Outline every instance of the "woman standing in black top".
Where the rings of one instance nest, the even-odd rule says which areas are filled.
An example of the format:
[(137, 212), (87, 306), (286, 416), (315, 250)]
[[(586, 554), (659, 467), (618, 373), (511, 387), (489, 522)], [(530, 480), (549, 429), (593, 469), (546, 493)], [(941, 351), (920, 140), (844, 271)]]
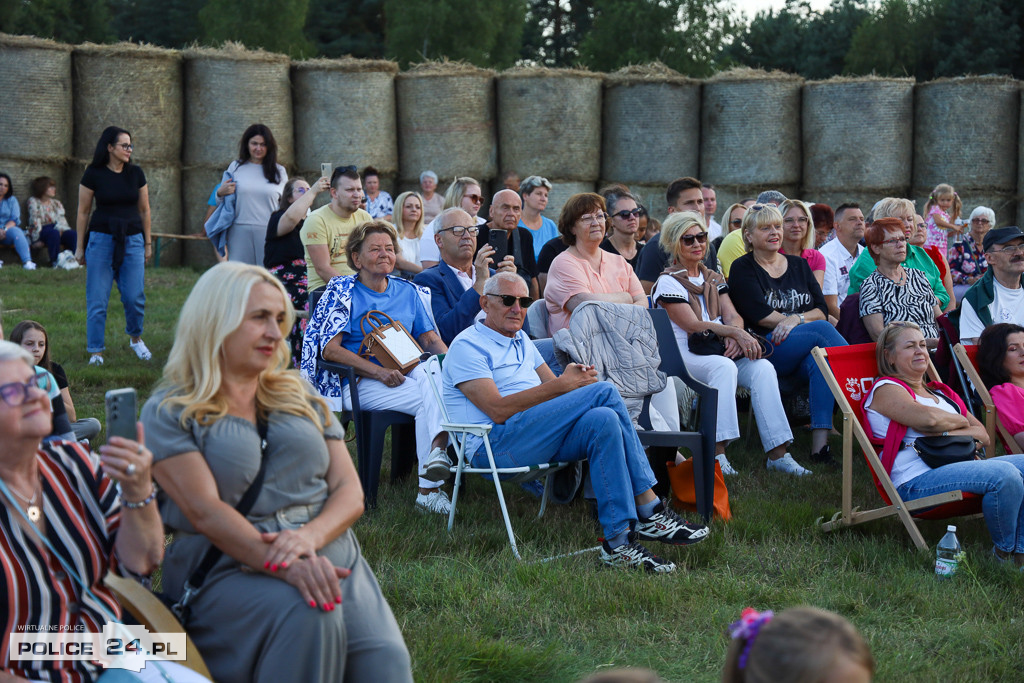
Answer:
[[(330, 188), (329, 178), (320, 178), (312, 187), (301, 177), (292, 177), (285, 184), (278, 209), (271, 214), (267, 227), (264, 252), (264, 265), (284, 286), (296, 311), (304, 311), (307, 303), (307, 265), (304, 259), (304, 251), (300, 236), (300, 232), (305, 218), (319, 193)], [(301, 356), (303, 321), (297, 318), (289, 337), (293, 363), (297, 369)]]
[[(111, 286), (116, 279), (123, 306), (131, 348), (141, 360), (151, 360), (152, 354), (142, 340), (145, 301), (144, 286), (145, 264), (152, 256), (150, 210), (147, 181), (141, 168), (131, 163), (132, 146), (130, 133), (120, 128), (111, 126), (104, 130), (97, 144), (93, 159), (83, 175), (80, 186), (77, 225), (78, 239), (76, 257), (87, 269), (86, 297), (87, 301), (87, 350), (91, 355), (89, 365), (102, 365), (104, 361), (106, 316)], [(95, 211), (90, 218), (95, 199)]]

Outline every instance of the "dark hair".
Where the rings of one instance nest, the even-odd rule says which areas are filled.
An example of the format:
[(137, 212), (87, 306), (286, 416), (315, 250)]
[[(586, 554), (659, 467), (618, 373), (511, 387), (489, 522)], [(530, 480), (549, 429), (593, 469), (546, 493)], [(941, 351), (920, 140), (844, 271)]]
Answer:
[(38, 365), (42, 367), (49, 372), (52, 372), (52, 365), (50, 355), (50, 346), (47, 332), (41, 324), (32, 320), (23, 320), (14, 327), (10, 334), (10, 341), (20, 346), (23, 339), (27, 331), (32, 330), (37, 330), (43, 334), (45, 343), (45, 347), (43, 355)]
[(604, 198), (607, 212), (612, 213), (614, 207), (622, 200), (627, 198), (632, 199), (639, 206), (639, 201), (629, 190), (625, 185), (619, 184), (614, 184), (600, 189), (599, 194)]
[(300, 181), (305, 181), (301, 176), (292, 176), (285, 183), (279, 204), (279, 209), (285, 210), (290, 207), (293, 202), (289, 200), (294, 190), (295, 184)]
[(108, 147), (117, 144), (118, 137), (122, 134), (127, 134), (131, 140), (131, 134), (127, 130), (114, 126), (109, 126), (101, 134), (96, 146), (90, 166), (98, 168), (106, 166), (109, 161), (109, 154)]
[(361, 177), (357, 169), (353, 164), (352, 166), (336, 167), (332, 172), (330, 183), (330, 187), (333, 189), (337, 189), (336, 184), (340, 178), (344, 177), (353, 180), (360, 180)]
[(246, 163), (250, 161), (250, 155), (248, 145), (250, 140), (257, 135), (264, 137), (267, 148), (267, 152), (262, 162), (263, 173), (268, 182), (275, 184), (280, 182), (279, 171), (277, 167), (277, 149), (276, 140), (270, 130), (265, 124), (251, 124), (243, 133), (240, 143), (238, 159), (240, 163)]
[(667, 206), (674, 207), (678, 198), (683, 191), (702, 188), (702, 182), (692, 177), (682, 177), (673, 181), (667, 188), (666, 195)]
[(709, 183), (703, 183), (701, 187), (703, 189), (716, 190), (715, 186)]
[(994, 386), (1005, 383), (1010, 381), (1010, 377), (1004, 367), (1008, 336), (1015, 333), (1024, 333), (1024, 327), (1010, 323), (998, 323), (986, 327), (980, 337), (976, 360), (976, 364), (983, 383), (990, 389)]
[(13, 195), (13, 182), (10, 176), (6, 173), (0, 171), (0, 178), (3, 178), (7, 180), (8, 187), (6, 192), (0, 199), (0, 200), (4, 200)]
[(31, 192), (33, 197), (37, 199), (41, 199), (50, 187), (55, 187), (56, 183), (52, 178), (45, 176), (44, 176), (33, 179), (31, 186)]
[(859, 204), (855, 202), (846, 202), (841, 204), (836, 208), (834, 212), (834, 217), (836, 221), (840, 220), (840, 216), (846, 211), (852, 209), (859, 209), (861, 208)]
[(810, 206), (811, 217), (814, 224), (825, 223), (831, 227), (834, 221), (835, 215), (831, 207), (823, 203), (815, 203)]
[(366, 166), (363, 171), (362, 176), (364, 180), (371, 176), (376, 176), (379, 180), (380, 175), (376, 168), (372, 166)]
[(589, 211), (598, 210), (605, 211), (605, 201), (601, 195), (593, 193), (580, 193), (571, 196), (562, 207), (558, 222), (558, 230), (563, 243), (569, 246), (576, 244), (576, 236), (572, 231), (577, 221)]
[(886, 232), (896, 232), (904, 236), (903, 223), (900, 219), (892, 218), (879, 218), (873, 222), (870, 226), (865, 229), (864, 239), (874, 261), (878, 264), (878, 255), (869, 249), (872, 246), (879, 246), (884, 242)]

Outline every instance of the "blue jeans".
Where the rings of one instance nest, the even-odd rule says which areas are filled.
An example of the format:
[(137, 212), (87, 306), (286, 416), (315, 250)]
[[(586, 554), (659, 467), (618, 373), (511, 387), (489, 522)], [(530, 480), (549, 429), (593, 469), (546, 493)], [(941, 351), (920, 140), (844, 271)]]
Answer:
[[(111, 286), (115, 278), (112, 265), (114, 247), (112, 235), (98, 232), (89, 232), (86, 253), (87, 280), (86, 285), (87, 311), (87, 352), (92, 353), (102, 352), (105, 347), (105, 327)], [(145, 254), (144, 237), (142, 233), (127, 236), (123, 261), (116, 278), (126, 321), (126, 333), (132, 337), (140, 337), (143, 331), (145, 299), (144, 288)]]
[(49, 224), (42, 227), (40, 233), (40, 241), (44, 243), (47, 249), (51, 265), (55, 265), (59, 254), (62, 249), (74, 252), (77, 247), (77, 232), (73, 229), (69, 229), (62, 232), (57, 229), (54, 224)]
[(554, 353), (553, 338), (542, 338), (533, 340), (535, 346), (548, 366), (556, 376), (561, 375), (563, 371)]
[[(612, 538), (628, 530), (637, 519), (634, 497), (652, 488), (656, 480), (619, 393), (610, 382), (597, 382), (532, 407), (513, 416), (503, 424), (494, 426), (489, 437), (496, 466), (501, 467), (527, 466), (559, 460), (568, 461), (587, 459), (590, 466), (590, 477), (598, 504), (598, 517), (607, 538)], [(474, 467), (487, 467), (486, 452), (481, 444), (473, 458)]]
[(795, 374), (809, 383), (809, 399), (812, 429), (831, 429), (834, 406), (834, 398), (824, 378), (810, 353), (813, 346), (827, 347), (848, 345), (843, 338), (829, 322), (822, 320), (796, 325), (783, 342), (774, 346), (774, 351), (768, 359), (775, 367), (779, 377)]
[(982, 495), (982, 508), (986, 524), (996, 548), (1004, 552), (1024, 552), (1024, 454), (1014, 454), (989, 459), (949, 464), (919, 475), (897, 487), (897, 491), (904, 500), (911, 500), (953, 490), (961, 490)]
[(24, 233), (20, 228), (12, 226), (6, 229), (4, 236), (0, 241), (0, 244), (7, 246), (13, 246), (18, 256), (21, 260), (23, 264), (31, 261), (31, 256), (28, 241)]

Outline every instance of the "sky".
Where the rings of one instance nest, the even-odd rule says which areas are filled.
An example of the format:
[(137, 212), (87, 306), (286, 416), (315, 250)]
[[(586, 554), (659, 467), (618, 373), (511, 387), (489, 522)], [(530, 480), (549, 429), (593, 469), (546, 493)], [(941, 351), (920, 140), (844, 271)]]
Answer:
[[(747, 14), (748, 18), (752, 18), (758, 11), (769, 9), (781, 9), (785, 4), (785, 0), (733, 0), (733, 4), (739, 9)], [(828, 0), (810, 0), (811, 7), (816, 10), (821, 10), (827, 8), (830, 3)]]

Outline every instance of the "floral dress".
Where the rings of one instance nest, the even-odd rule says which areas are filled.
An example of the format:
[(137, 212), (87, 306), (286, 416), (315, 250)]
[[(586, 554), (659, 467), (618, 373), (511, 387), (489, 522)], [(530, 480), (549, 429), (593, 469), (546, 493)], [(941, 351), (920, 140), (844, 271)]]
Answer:
[(935, 224), (936, 216), (947, 223), (952, 223), (950, 216), (937, 205), (935, 205), (929, 210), (927, 218), (927, 235), (924, 247), (933, 246), (939, 247), (946, 254), (948, 241), (947, 231)]
[(949, 262), (953, 280), (953, 284), (965, 285), (970, 284), (967, 279), (971, 277), (977, 278), (983, 275), (988, 267), (984, 251), (971, 235), (967, 233), (962, 241), (951, 245), (949, 256)]

